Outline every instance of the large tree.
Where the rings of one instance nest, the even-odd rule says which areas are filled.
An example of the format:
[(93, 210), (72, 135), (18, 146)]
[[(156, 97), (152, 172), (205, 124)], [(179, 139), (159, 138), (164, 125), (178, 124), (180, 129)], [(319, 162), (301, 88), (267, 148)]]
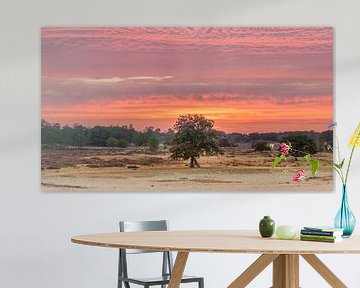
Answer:
[(200, 166), (197, 160), (201, 155), (217, 155), (221, 152), (218, 143), (217, 131), (213, 129), (214, 121), (206, 118), (202, 115), (194, 114), (189, 114), (187, 115), (180, 115), (177, 120), (174, 126), (175, 135), (172, 141), (170, 150), (172, 159), (181, 159), (186, 160), (190, 159), (190, 168), (200, 167)]

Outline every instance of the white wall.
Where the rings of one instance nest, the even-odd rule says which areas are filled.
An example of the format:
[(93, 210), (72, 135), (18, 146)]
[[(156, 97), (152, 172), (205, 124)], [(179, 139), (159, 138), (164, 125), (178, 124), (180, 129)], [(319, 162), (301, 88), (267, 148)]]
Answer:
[[(339, 123), (339, 136), (343, 145), (347, 144), (348, 138), (359, 120), (360, 94), (360, 2), (356, 0), (331, 1), (327, 0), (279, 0), (275, 1), (245, 0), (191, 0), (130, 0), (63, 0), (59, 1), (41, 0), (25, 1), (14, 0), (2, 2), (0, 13), (0, 164), (0, 287), (17, 288), (81, 288), (116, 287), (116, 250), (79, 246), (70, 243), (70, 236), (77, 234), (116, 230), (118, 219), (153, 219), (166, 218), (171, 221), (173, 229), (193, 229), (256, 228), (259, 220), (263, 215), (272, 215), (278, 224), (287, 223), (297, 226), (312, 223), (331, 223), (340, 202), (340, 184), (335, 194), (310, 194), (252, 193), (226, 194), (222, 193), (204, 194), (99, 194), (73, 193), (43, 194), (40, 189), (40, 27), (48, 25), (120, 25), (299, 25), (330, 25), (335, 27), (336, 39), (336, 118)], [(205, 276), (207, 288), (225, 287), (257, 256), (192, 254), (186, 272)], [(360, 278), (357, 274), (360, 255), (321, 256), (350, 287), (360, 287)], [(349, 188), (351, 204), (355, 214), (360, 217), (360, 183), (358, 178), (360, 170), (360, 151), (358, 151)], [(301, 287), (329, 287), (302, 261), (301, 272)], [(268, 268), (250, 287), (269, 287), (271, 272)], [(140, 269), (147, 269), (141, 262), (136, 262)]]

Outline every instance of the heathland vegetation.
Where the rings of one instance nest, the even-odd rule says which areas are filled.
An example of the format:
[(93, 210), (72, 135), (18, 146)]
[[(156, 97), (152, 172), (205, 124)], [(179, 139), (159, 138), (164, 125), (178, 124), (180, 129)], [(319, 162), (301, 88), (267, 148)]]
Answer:
[[(71, 126), (52, 123), (42, 120), (41, 129), (42, 157), (41, 161), (42, 173), (42, 188), (47, 191), (211, 191), (270, 190), (289, 191), (293, 189), (312, 191), (330, 191), (332, 186), (332, 167), (326, 164), (332, 159), (332, 152), (326, 148), (332, 144), (332, 131), (317, 132), (311, 131), (295, 131), (276, 133), (242, 133), (238, 132), (228, 133), (214, 129), (214, 121), (201, 115), (184, 115), (177, 118), (173, 127), (165, 131), (150, 126), (140, 131), (131, 126), (100, 126), (88, 127), (78, 124)], [(274, 157), (274, 150), (269, 151), (272, 143), (276, 147), (282, 142), (289, 143), (295, 148), (313, 154), (317, 153), (317, 158), (323, 160), (320, 174), (313, 178), (309, 177), (305, 184), (295, 188), (284, 180), (286, 176), (275, 171), (283, 169), (298, 169), (305, 161), (304, 157), (295, 155), (294, 159), (275, 169), (271, 169)], [(189, 167), (199, 167), (201, 164), (202, 169), (190, 170)]]
[[(179, 145), (182, 141), (187, 142), (193, 142), (197, 137), (188, 135), (182, 138), (180, 132), (189, 131), (189, 124), (180, 116), (174, 127), (170, 128), (166, 131), (162, 131), (158, 128), (150, 126), (141, 131), (136, 130), (131, 124), (127, 126), (102, 126), (86, 127), (80, 124), (68, 125), (62, 126), (57, 123), (50, 123), (44, 120), (41, 123), (41, 143), (43, 149), (49, 148), (84, 147), (117, 147), (121, 148), (132, 147), (138, 147), (147, 148), (151, 150), (163, 149), (169, 148), (173, 145)], [(237, 147), (252, 148), (256, 151), (264, 151), (269, 149), (269, 143), (289, 142), (299, 150), (302, 149), (313, 154), (317, 152), (326, 151), (329, 144), (333, 147), (333, 131), (327, 130), (322, 132), (308, 131), (298, 131), (255, 133), (241, 133), (237, 132), (227, 133), (213, 129), (214, 122), (200, 115), (186, 115), (186, 117), (198, 117), (197, 121), (203, 121), (205, 131), (208, 138), (203, 139), (205, 146), (209, 146), (206, 150), (212, 153), (218, 150), (214, 142), (220, 147)]]

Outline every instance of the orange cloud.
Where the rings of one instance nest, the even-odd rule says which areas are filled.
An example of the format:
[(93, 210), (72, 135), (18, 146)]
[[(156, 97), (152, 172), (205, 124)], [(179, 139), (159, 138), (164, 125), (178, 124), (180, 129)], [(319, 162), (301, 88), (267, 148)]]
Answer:
[(42, 33), (42, 117), (48, 121), (71, 125), (77, 123), (88, 125), (127, 125), (131, 123), (138, 129), (153, 126), (165, 129), (172, 127), (178, 115), (192, 113), (202, 114), (214, 120), (217, 128), (227, 132), (251, 132), (297, 130), (325, 130), (328, 123), (332, 122), (333, 107), (333, 29), (328, 27), (123, 27), (44, 27)]
[(210, 101), (178, 100), (170, 101), (162, 97), (157, 99), (126, 101), (101, 102), (67, 106), (44, 106), (42, 117), (48, 121), (66, 123), (71, 125), (76, 122), (88, 125), (107, 125), (111, 124), (126, 125), (136, 123), (140, 130), (148, 126), (155, 126), (164, 130), (171, 128), (179, 115), (188, 114), (201, 114), (215, 121), (217, 129), (227, 132), (248, 132), (252, 129), (257, 132), (264, 131), (281, 131), (298, 129), (305, 130), (324, 130), (327, 124), (332, 121), (332, 98), (299, 99), (299, 103), (293, 104), (271, 102), (262, 100), (256, 101)]

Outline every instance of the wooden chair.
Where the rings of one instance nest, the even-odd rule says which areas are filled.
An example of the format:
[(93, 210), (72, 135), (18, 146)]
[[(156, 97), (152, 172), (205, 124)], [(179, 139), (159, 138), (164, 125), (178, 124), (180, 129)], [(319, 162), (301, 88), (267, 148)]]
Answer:
[[(143, 250), (127, 249), (119, 249), (118, 282), (118, 288), (122, 288), (124, 283), (125, 288), (131, 288), (130, 284), (136, 284), (148, 288), (151, 286), (160, 286), (164, 288), (168, 285), (172, 271), (173, 265), (173, 260), (171, 252), (167, 251), (167, 252)], [(163, 253), (162, 268), (162, 274), (160, 277), (144, 278), (134, 278), (128, 276), (127, 263), (127, 254), (141, 254), (144, 253)], [(149, 231), (168, 231), (168, 220), (161, 220), (159, 221), (120, 221), (120, 232)], [(181, 283), (198, 283), (198, 288), (204, 288), (204, 281), (203, 277), (185, 276), (182, 277)]]

